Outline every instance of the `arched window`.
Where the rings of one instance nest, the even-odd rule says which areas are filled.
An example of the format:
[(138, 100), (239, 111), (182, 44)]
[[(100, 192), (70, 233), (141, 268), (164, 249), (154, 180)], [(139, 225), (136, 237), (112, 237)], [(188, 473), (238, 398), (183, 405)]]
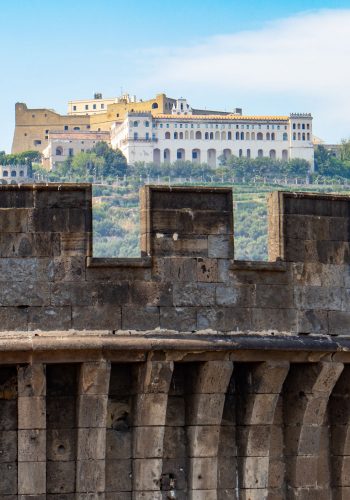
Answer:
[(283, 134), (283, 140), (286, 141), (288, 140), (288, 135), (285, 131)]
[(288, 160), (288, 150), (282, 150), (282, 159), (284, 160)]
[(177, 160), (181, 160), (184, 161), (185, 159), (185, 150), (183, 149), (178, 149), (177, 152)]
[(307, 140), (310, 140), (310, 133), (307, 133)]
[(200, 163), (201, 159), (200, 161), (200, 150), (198, 149), (193, 149), (192, 152), (192, 161), (195, 163)]
[(239, 149), (239, 157), (241, 158), (243, 156), (243, 152), (242, 149)]
[(273, 131), (271, 134), (271, 140), (274, 141), (275, 139), (275, 134)]
[(208, 140), (209, 138), (209, 133), (207, 132), (205, 132), (205, 140)]
[(11, 173), (11, 177), (16, 177), (17, 175), (16, 171), (14, 170), (12, 170)]
[(228, 134), (228, 138), (227, 136), (228, 140), (230, 140), (232, 139), (232, 134), (229, 130)]
[(157, 148), (153, 150), (153, 163), (157, 165), (160, 165), (160, 150)]
[(214, 135), (213, 132), (210, 132), (210, 140), (213, 140), (214, 139)]
[(310, 124), (307, 124), (307, 128), (309, 131), (310, 127)]
[(266, 135), (266, 140), (270, 140), (270, 134), (268, 131)]
[(196, 139), (202, 139), (202, 135), (200, 131), (196, 131), (196, 136), (195, 134)]
[(251, 150), (249, 149), (247, 149), (247, 158), (251, 158)]
[(301, 138), (301, 135), (299, 131), (298, 133), (298, 140), (302, 139)]
[(300, 130), (300, 124), (299, 122), (297, 126), (298, 130)]
[(250, 140), (250, 132), (246, 132), (246, 140)]
[(244, 140), (244, 132), (241, 132), (240, 137), (241, 140)]
[(188, 140), (189, 136), (189, 134), (187, 130), (185, 132), (185, 140)]
[(293, 136), (293, 140), (296, 140), (296, 134), (294, 131)]
[(232, 152), (231, 149), (224, 149), (223, 152), (224, 158), (227, 159), (231, 157), (232, 156)]
[(220, 138), (220, 132), (216, 131), (215, 134), (215, 140), (219, 140)]
[(179, 139), (183, 139), (183, 132), (180, 132), (179, 135)]
[(174, 132), (174, 139), (178, 139), (178, 133), (176, 132)]
[(302, 133), (302, 140), (305, 141), (305, 133)]
[(164, 163), (169, 163), (170, 161), (170, 150), (168, 149), (164, 149), (163, 158), (164, 156)]
[(8, 172), (9, 171), (5, 170), (3, 172), (3, 177), (8, 177)]
[(134, 121), (133, 124), (134, 127), (138, 127), (138, 121)]
[(20, 178), (21, 177), (24, 177), (24, 172), (22, 169), (19, 173)]
[(149, 122), (147, 121), (145, 121), (145, 127), (149, 127)]
[(263, 140), (263, 134), (260, 132), (258, 132), (257, 135), (257, 140)]
[(227, 132), (223, 131), (221, 133), (221, 140), (226, 140), (226, 133)]
[(134, 132), (134, 140), (138, 140), (138, 133), (136, 132)]
[(209, 149), (207, 152), (207, 163), (210, 165), (208, 166), (215, 167), (216, 165), (216, 150), (214, 149)]
[(258, 156), (259, 158), (263, 157), (263, 151), (264, 150), (260, 149), (258, 151)]
[(305, 124), (303, 122), (302, 126), (302, 130), (305, 130)]
[(157, 109), (158, 107), (158, 103), (153, 103), (152, 105), (152, 109)]
[(170, 139), (170, 132), (166, 132), (165, 135), (165, 139)]
[(252, 132), (251, 135), (251, 140), (255, 140), (255, 132)]
[(297, 129), (296, 128), (296, 124), (294, 122), (293, 124), (293, 130)]
[(239, 133), (240, 132), (236, 132), (235, 136), (237, 141), (238, 139), (239, 141), (239, 136), (240, 138)]
[(273, 149), (271, 149), (269, 153), (269, 157), (272, 159), (276, 159), (276, 151)]
[(63, 149), (60, 145), (59, 147), (57, 147), (55, 152), (56, 156), (62, 156), (63, 154)]

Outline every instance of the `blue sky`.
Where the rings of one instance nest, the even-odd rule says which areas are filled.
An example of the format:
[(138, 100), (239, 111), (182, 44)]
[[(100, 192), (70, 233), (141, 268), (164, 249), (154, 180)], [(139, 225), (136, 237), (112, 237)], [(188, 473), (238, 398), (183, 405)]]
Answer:
[(350, 1), (295, 1), (177, 0), (135, 0), (129, 3), (116, 0), (50, 0), (2, 0), (1, 7), (0, 51), (2, 68), (0, 82), (0, 149), (10, 150), (14, 124), (14, 105), (16, 101), (26, 102), (29, 107), (50, 107), (64, 114), (68, 100), (90, 97), (97, 90), (108, 96), (118, 96), (121, 88), (145, 100), (162, 91), (173, 97), (186, 96), (194, 107), (211, 107), (229, 110), (239, 106), (248, 114), (284, 114), (297, 111), (313, 112), (314, 118), (314, 132), (326, 141), (334, 142), (350, 135), (350, 102), (347, 98), (350, 80), (349, 58), (350, 54)]

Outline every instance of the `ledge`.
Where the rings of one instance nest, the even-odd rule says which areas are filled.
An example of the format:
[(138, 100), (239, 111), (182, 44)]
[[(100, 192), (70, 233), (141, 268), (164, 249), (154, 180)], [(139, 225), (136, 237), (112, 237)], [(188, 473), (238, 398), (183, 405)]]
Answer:
[(91, 257), (87, 257), (86, 264), (88, 268), (150, 268), (152, 265), (152, 257), (128, 258), (105, 258)]
[(273, 262), (263, 261), (246, 261), (234, 260), (230, 265), (229, 269), (232, 270), (256, 271), (281, 272), (285, 272), (287, 269), (287, 265), (285, 261), (278, 260)]

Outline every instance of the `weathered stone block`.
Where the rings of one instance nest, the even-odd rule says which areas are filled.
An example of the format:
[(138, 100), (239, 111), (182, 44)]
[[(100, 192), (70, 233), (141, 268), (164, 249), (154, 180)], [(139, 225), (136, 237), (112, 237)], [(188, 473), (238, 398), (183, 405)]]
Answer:
[[(106, 463), (106, 492), (115, 492), (113, 498), (119, 498), (118, 494), (121, 495), (120, 498), (123, 499), (123, 493), (117, 493), (120, 492), (130, 492), (132, 489), (132, 460), (108, 460)], [(128, 498), (127, 496), (124, 498)]]
[(159, 327), (160, 322), (159, 315), (159, 307), (139, 307), (135, 306), (122, 306), (122, 329), (125, 330), (129, 329), (134, 330), (150, 330)]
[(187, 430), (187, 435), (189, 454), (190, 457), (216, 457), (218, 445), (220, 430), (220, 426), (204, 426), (188, 426), (186, 430)]
[(133, 489), (136, 491), (159, 491), (162, 471), (162, 460), (158, 458), (151, 458), (149, 459), (137, 459), (133, 460)]
[(18, 462), (42, 462), (46, 460), (46, 430), (31, 429), (33, 430), (18, 430)]
[(87, 394), (78, 396), (78, 420), (80, 428), (87, 428), (91, 427), (96, 428), (106, 428), (106, 421), (107, 403), (108, 395), (95, 395)]
[(18, 465), (18, 493), (27, 495), (40, 494), (46, 494), (46, 462), (19, 462)]
[(184, 284), (174, 283), (174, 306), (211, 306), (215, 305), (215, 285), (210, 283), (196, 283)]
[(132, 454), (132, 437), (131, 433), (126, 430), (122, 431), (118, 431), (113, 429), (106, 429), (106, 456), (107, 460), (112, 459), (127, 459), (131, 458)]
[(76, 472), (77, 476), (76, 491), (88, 493), (89, 492), (96, 492), (96, 493), (105, 491), (105, 460), (78, 460), (76, 465), (78, 470)]
[(197, 282), (207, 282), (209, 283), (218, 281), (218, 263), (217, 259), (199, 258), (197, 260)]
[(75, 491), (75, 462), (64, 461), (52, 462), (48, 461), (47, 464), (47, 492), (52, 494), (57, 493), (55, 494), (74, 493)]
[(77, 430), (77, 437), (78, 447), (77, 454), (81, 460), (104, 460), (106, 453), (106, 430), (103, 428), (81, 428)]
[(0, 495), (14, 495), (21, 492), (17, 488), (17, 463), (13, 461), (14, 462), (0, 463), (0, 473), (1, 477), (0, 486)]
[(221, 285), (216, 287), (216, 303), (220, 306), (247, 307), (254, 307), (256, 303), (256, 291), (255, 286), (251, 285), (245, 286), (246, 285), (226, 286)]
[(110, 305), (78, 306), (72, 305), (72, 329), (83, 330), (89, 328), (99, 330), (104, 330), (108, 329), (117, 330), (121, 329), (121, 307)]
[(233, 236), (227, 235), (224, 236), (220, 235), (208, 235), (208, 258), (227, 258), (229, 259), (234, 257), (233, 242)]
[(165, 427), (149, 426), (147, 427), (134, 427), (133, 434), (133, 458), (161, 458), (163, 454), (163, 444)]
[(204, 458), (192, 458), (189, 462), (189, 468), (188, 472), (189, 476), (189, 482), (192, 490), (215, 490), (217, 486), (217, 457), (212, 457)]
[(76, 449), (75, 451), (76, 443), (76, 429), (48, 429), (46, 438), (47, 440), (47, 460), (52, 461), (72, 461), (75, 459)]
[(35, 429), (46, 429), (46, 411), (45, 398), (41, 397), (18, 397), (18, 429), (28, 430)]
[(156, 394), (149, 393), (147, 394), (142, 394), (138, 395), (135, 399), (135, 403), (134, 418), (133, 422), (134, 426), (163, 426), (165, 422), (167, 401), (167, 394), (155, 393)]
[(183, 331), (192, 331), (196, 330), (196, 309), (192, 307), (160, 307), (160, 327), (166, 329), (170, 330)]

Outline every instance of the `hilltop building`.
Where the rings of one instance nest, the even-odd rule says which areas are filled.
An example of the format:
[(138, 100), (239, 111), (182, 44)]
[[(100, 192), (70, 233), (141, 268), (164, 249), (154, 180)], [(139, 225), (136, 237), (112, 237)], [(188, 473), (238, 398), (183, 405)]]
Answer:
[(103, 99), (102, 94), (95, 94), (94, 99), (68, 102), (68, 115), (61, 115), (49, 109), (30, 109), (23, 103), (16, 103), (16, 124), (13, 141), (12, 152), (16, 153), (28, 150), (37, 150), (44, 154), (45, 161), (52, 168), (54, 164), (79, 151), (88, 149), (86, 141), (94, 141), (93, 134), (104, 133), (102, 140), (110, 141), (113, 148), (120, 148), (130, 163), (138, 161), (159, 163), (183, 160), (208, 163), (212, 166), (218, 165), (219, 157), (232, 155), (249, 158), (266, 157), (281, 159), (303, 158), (313, 166), (313, 151), (312, 118), (310, 114), (291, 114), (287, 116), (243, 116), (241, 108), (235, 108), (232, 112), (195, 109), (183, 98), (177, 99), (169, 98), (164, 94), (158, 94), (154, 99), (143, 101), (125, 94), (118, 98)]
[(89, 130), (83, 131), (74, 130), (72, 131), (58, 131), (49, 133), (48, 141), (48, 145), (43, 152), (43, 164), (51, 169), (55, 168), (55, 164), (66, 160), (81, 152), (85, 152), (94, 147), (96, 143), (101, 141), (110, 143), (110, 133), (106, 131), (97, 132)]
[(190, 107), (184, 99), (179, 112), (179, 103), (174, 108), (172, 114), (159, 115), (155, 116), (151, 113), (128, 113), (123, 123), (113, 125), (111, 131), (111, 141), (112, 147), (120, 149), (126, 157), (129, 163), (140, 162), (169, 163), (177, 160), (207, 163), (212, 166), (216, 166), (220, 157), (236, 156), (250, 158), (266, 157), (285, 160), (299, 158), (307, 160), (313, 166), (312, 119), (311, 114), (291, 114), (287, 116), (246, 116), (237, 114), (215, 115), (201, 115), (193, 114)]

